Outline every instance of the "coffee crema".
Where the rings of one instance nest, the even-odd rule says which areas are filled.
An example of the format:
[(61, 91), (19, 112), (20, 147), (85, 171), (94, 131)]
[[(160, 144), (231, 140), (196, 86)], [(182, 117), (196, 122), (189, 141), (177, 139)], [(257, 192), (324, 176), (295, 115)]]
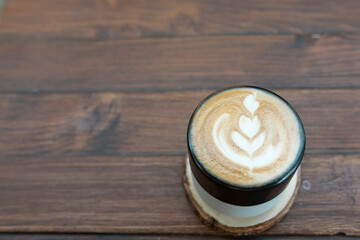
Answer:
[(193, 115), (189, 129), (189, 146), (197, 160), (210, 175), (233, 186), (246, 188), (263, 186), (279, 179), (295, 164), (304, 146), (304, 131), (299, 118), (289, 105), (281, 98), (271, 92), (256, 87), (237, 87), (218, 91), (201, 103)]

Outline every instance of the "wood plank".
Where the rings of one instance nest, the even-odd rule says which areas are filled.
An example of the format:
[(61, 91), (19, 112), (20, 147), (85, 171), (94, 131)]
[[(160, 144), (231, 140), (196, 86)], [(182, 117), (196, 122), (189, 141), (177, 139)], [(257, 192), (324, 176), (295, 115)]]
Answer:
[(65, 0), (59, 1), (37, 0), (11, 0), (8, 4), (0, 31), (10, 37), (73, 39), (78, 38), (105, 39), (149, 37), (172, 36), (229, 35), (234, 34), (311, 33), (360, 32), (360, 3), (355, 0), (345, 0), (340, 3), (335, 0), (321, 0), (315, 1), (289, 0), (271, 1), (261, 0), (253, 1), (249, 0), (245, 1), (228, 0), (224, 1), (189, 0), (183, 1), (151, 1), (141, 0), (133, 1), (101, 0)]
[(211, 37), (171, 39), (156, 39), (105, 41), (44, 41), (12, 40), (0, 39), (0, 92), (91, 91), (159, 90), (200, 89), (214, 89), (232, 85), (247, 84), (258, 85), (268, 88), (360, 88), (360, 35), (348, 35), (308, 36), (275, 35), (277, 36), (268, 36)]
[(4, 6), (6, 2), (6, 0), (0, 0), (0, 21), (1, 23), (1, 18)]
[[(93, 93), (23, 94), (0, 94), (0, 155), (64, 156), (111, 155), (175, 155), (184, 154), (186, 150), (186, 130), (189, 119), (197, 104), (212, 91), (166, 91), (163, 92)], [(360, 91), (356, 89), (350, 90), (281, 90), (275, 91), (285, 98), (296, 108), (304, 123), (307, 136), (307, 153), (324, 153), (354, 152), (359, 153), (360, 135)]]
[[(181, 181), (184, 164), (184, 156), (122, 157), (56, 157), (52, 158), (12, 157), (0, 157), (0, 232), (68, 232), (138, 234), (223, 234), (214, 231), (202, 224), (198, 217), (194, 214), (185, 196)], [(269, 235), (328, 235), (337, 234), (360, 235), (360, 203), (359, 199), (360, 185), (360, 166), (359, 155), (306, 155), (303, 161), (302, 176), (302, 185), (295, 203), (283, 221), (264, 234)]]
[[(0, 234), (1, 240), (17, 240), (21, 239), (34, 240), (84, 240), (82, 239), (88, 240), (101, 239), (114, 240), (118, 239), (141, 240), (182, 240), (186, 239), (199, 240), (207, 239), (214, 240), (230, 240), (229, 236), (214, 236), (174, 235), (121, 235), (113, 234), (107, 235), (101, 234), (101, 236), (94, 234)], [(342, 236), (303, 236), (255, 236), (251, 237), (246, 237), (246, 239), (261, 240), (322, 240), (326, 239), (337, 240), (344, 240), (355, 239), (350, 237)]]

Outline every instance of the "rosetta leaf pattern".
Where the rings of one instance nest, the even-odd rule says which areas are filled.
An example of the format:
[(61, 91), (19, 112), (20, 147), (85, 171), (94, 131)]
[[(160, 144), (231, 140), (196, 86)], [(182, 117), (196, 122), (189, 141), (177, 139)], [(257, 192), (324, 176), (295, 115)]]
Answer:
[[(270, 144), (264, 149), (265, 139), (268, 137), (265, 131), (261, 131), (261, 123), (258, 116), (256, 116), (256, 112), (260, 105), (258, 101), (256, 101), (256, 92), (249, 95), (243, 100), (243, 105), (250, 114), (241, 115), (238, 121), (240, 131), (236, 130), (232, 131), (230, 136), (233, 142), (231, 145), (227, 140), (224, 129), (221, 128), (221, 122), (225, 121), (229, 121), (231, 117), (230, 113), (225, 113), (220, 116), (215, 123), (212, 133), (215, 145), (216, 145), (224, 156), (233, 161), (241, 165), (249, 168), (251, 172), (254, 167), (258, 167), (267, 166), (278, 159), (284, 146), (281, 142), (275, 145)], [(261, 154), (254, 156), (254, 153), (263, 147), (264, 148)], [(246, 154), (240, 152), (234, 149), (234, 145), (243, 150)]]
[(250, 157), (264, 144), (265, 138), (265, 133), (263, 132), (259, 134), (260, 128), (261, 127), (260, 122), (257, 116), (255, 116), (255, 113), (258, 108), (260, 104), (256, 100), (256, 94), (249, 94), (243, 102), (246, 109), (250, 112), (251, 116), (250, 118), (243, 115), (239, 118), (239, 127), (242, 132), (248, 138), (246, 138), (238, 132), (234, 131), (232, 134), (232, 139), (237, 146), (246, 152), (247, 152)]

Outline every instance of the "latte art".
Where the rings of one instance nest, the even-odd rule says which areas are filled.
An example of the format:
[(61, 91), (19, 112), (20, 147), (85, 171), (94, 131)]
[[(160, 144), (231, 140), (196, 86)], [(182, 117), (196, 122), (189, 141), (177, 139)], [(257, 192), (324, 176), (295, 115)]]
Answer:
[(233, 88), (216, 94), (202, 104), (193, 117), (190, 129), (190, 143), (195, 155), (198, 160), (208, 172), (216, 177), (237, 186), (247, 187), (260, 186), (275, 180), (283, 175), (295, 162), (302, 146), (303, 131), (295, 114), (292, 110), (282, 99), (271, 93), (255, 88), (245, 87), (247, 88)]
[(276, 160), (280, 155), (283, 144), (279, 143), (274, 147), (271, 143), (261, 155), (254, 157), (253, 154), (263, 146), (265, 141), (266, 133), (262, 131), (259, 135), (260, 126), (260, 122), (257, 116), (253, 115), (259, 106), (259, 102), (255, 101), (256, 95), (250, 94), (245, 99), (243, 103), (245, 107), (251, 114), (250, 118), (243, 115), (240, 116), (239, 123), (239, 127), (243, 134), (243, 135), (234, 129), (231, 134), (231, 139), (235, 145), (247, 153), (246, 155), (236, 152), (226, 140), (224, 134), (224, 130), (219, 128), (221, 121), (229, 121), (231, 118), (230, 114), (226, 113), (220, 116), (220, 118), (216, 121), (213, 132), (213, 138), (216, 145), (223, 155), (227, 157), (231, 160), (237, 163), (248, 167), (251, 171), (253, 167), (265, 166)]

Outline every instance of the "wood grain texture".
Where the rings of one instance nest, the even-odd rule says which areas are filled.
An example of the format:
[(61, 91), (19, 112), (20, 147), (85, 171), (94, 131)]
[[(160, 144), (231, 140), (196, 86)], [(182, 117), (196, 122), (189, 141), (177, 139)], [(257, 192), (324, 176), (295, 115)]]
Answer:
[(0, 0), (0, 21), (1, 23), (1, 18), (4, 6), (6, 2), (6, 0)]
[[(184, 156), (155, 156), (151, 157), (58, 157), (48, 158), (0, 157), (0, 232), (80, 232), (156, 234), (220, 234), (202, 224), (191, 208), (186, 198), (181, 179), (184, 169)], [(297, 197), (287, 216), (278, 225), (262, 234), (271, 235), (329, 235), (336, 234), (359, 235), (360, 211), (359, 191), (360, 187), (360, 163), (358, 155), (305, 155), (302, 167), (302, 183)]]
[(181, 1), (153, 1), (139, 0), (135, 1), (99, 0), (65, 0), (59, 1), (37, 0), (11, 0), (8, 4), (0, 31), (8, 37), (45, 38), (60, 39), (79, 38), (104, 39), (149, 37), (219, 35), (245, 34), (302, 33), (325, 33), (360, 32), (360, 3), (355, 0), (345, 0), (340, 2), (335, 0), (318, 0), (314, 1), (290, 0), (271, 1), (261, 0), (253, 1), (249, 0), (245, 1), (228, 0), (224, 1), (191, 0)]
[[(174, 239), (233, 239), (225, 236), (208, 236), (223, 234), (206, 227), (192, 211), (182, 187), (183, 162), (186, 149), (186, 126), (193, 109), (213, 89), (231, 85), (248, 84), (274, 89), (294, 106), (303, 120), (307, 135), (307, 148), (302, 167), (302, 180), (299, 193), (295, 203), (283, 221), (256, 239), (323, 239), (313, 235), (326, 235), (338, 240), (346, 239), (341, 235), (360, 236), (360, 149), (360, 2), (353, 0), (278, 0), (169, 1), (71, 0), (56, 1), (40, 0), (9, 0), (6, 5), (0, 24), (0, 233), (0, 239)], [(119, 235), (78, 234), (80, 233), (114, 233)], [(45, 234), (14, 234), (19, 232)]]
[[(3, 240), (61, 240), (96, 240), (100, 239), (111, 240), (123, 239), (134, 240), (183, 240), (187, 239), (198, 240), (208, 239), (213, 240), (225, 240), (234, 239), (234, 237), (228, 236), (200, 236), (176, 235), (178, 236), (170, 235), (118, 235), (114, 234), (108, 235), (104, 234), (100, 235), (96, 234), (0, 234), (0, 238)], [(251, 236), (244, 239), (255, 240), (324, 240), (324, 236), (260, 236)], [(347, 240), (356, 239), (351, 237), (341, 236), (333, 236), (329, 237), (326, 237), (326, 239), (337, 240)]]
[(0, 92), (77, 91), (114, 91), (137, 90), (156, 90), (213, 89), (231, 85), (246, 84), (258, 85), (268, 88), (292, 88), (296, 87), (307, 88), (360, 88), (360, 35), (293, 36), (289, 35), (276, 35), (274, 36), (243, 36), (153, 39), (105, 41), (41, 41), (0, 39)]
[[(0, 155), (64, 156), (115, 155), (177, 155), (186, 153), (186, 130), (189, 119), (197, 104), (213, 91), (167, 91), (163, 92), (96, 93), (22, 94), (0, 94)], [(307, 136), (307, 153), (358, 153), (360, 142), (360, 90), (277, 90), (276, 92), (290, 102), (299, 113), (303, 121)]]

